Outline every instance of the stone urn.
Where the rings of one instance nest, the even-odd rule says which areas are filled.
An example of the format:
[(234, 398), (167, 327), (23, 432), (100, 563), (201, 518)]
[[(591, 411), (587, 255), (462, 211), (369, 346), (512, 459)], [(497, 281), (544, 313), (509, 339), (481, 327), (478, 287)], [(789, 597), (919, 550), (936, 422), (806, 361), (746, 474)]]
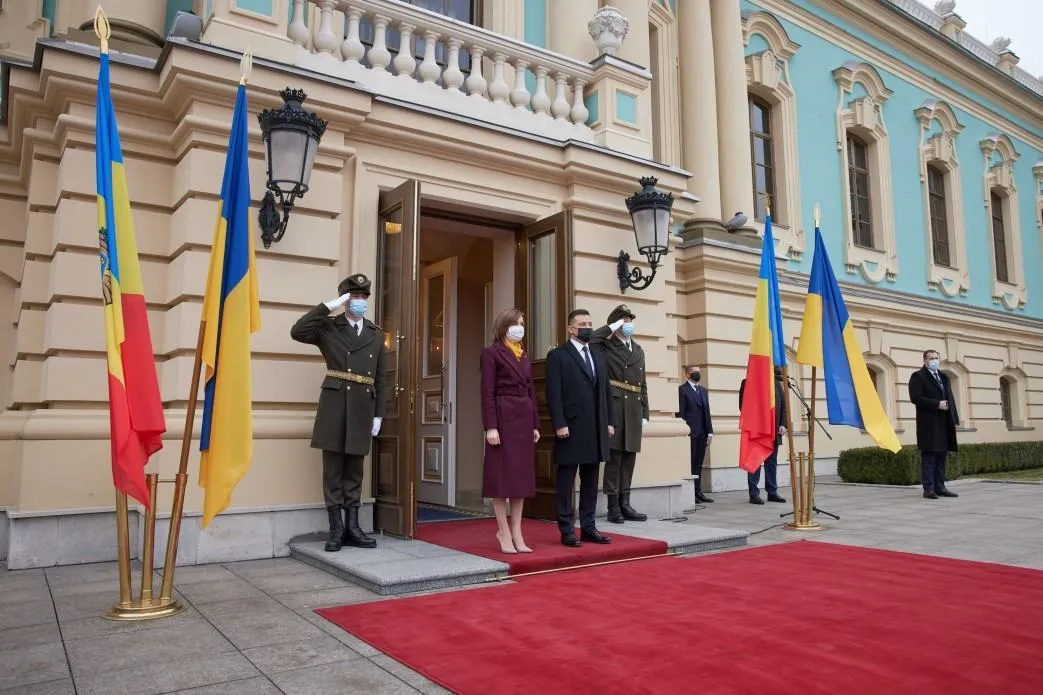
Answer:
[(606, 54), (615, 56), (628, 33), (630, 24), (628, 19), (617, 9), (611, 6), (602, 6), (595, 14), (588, 24), (588, 31), (596, 46), (599, 55)]

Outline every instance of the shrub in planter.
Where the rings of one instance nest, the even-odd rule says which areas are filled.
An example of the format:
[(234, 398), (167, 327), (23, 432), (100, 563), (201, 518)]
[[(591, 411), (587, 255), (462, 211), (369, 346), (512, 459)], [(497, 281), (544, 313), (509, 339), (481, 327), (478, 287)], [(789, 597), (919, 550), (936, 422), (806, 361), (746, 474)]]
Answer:
[[(846, 450), (841, 452), (838, 459), (838, 474), (846, 482), (899, 485), (915, 485), (921, 483), (919, 450), (914, 446), (905, 446), (896, 454), (877, 447), (869, 447)], [(1043, 442), (1013, 442), (1009, 443), (988, 443), (960, 445), (958, 453), (948, 455), (945, 478), (952, 480), (961, 476), (1043, 467)]]

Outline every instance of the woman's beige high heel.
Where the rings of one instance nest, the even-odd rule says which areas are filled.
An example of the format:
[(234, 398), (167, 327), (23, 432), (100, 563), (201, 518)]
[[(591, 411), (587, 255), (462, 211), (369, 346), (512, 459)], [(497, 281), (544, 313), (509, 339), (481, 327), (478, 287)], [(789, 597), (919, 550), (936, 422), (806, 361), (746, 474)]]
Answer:
[(505, 537), (497, 530), (496, 537), (499, 542), (502, 552), (506, 554), (515, 554), (518, 552), (514, 546), (511, 538), (509, 535)]
[(532, 549), (527, 546), (524, 541), (520, 534), (516, 535), (512, 534), (512, 538), (513, 544), (517, 551), (521, 553), (529, 553), (533, 552)]

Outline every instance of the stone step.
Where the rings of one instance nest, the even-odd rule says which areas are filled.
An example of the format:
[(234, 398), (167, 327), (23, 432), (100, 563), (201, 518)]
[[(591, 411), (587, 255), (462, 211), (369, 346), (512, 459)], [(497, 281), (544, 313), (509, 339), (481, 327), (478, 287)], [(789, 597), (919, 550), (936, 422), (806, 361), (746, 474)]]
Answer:
[[(508, 576), (510, 566), (506, 563), (416, 540), (408, 540), (387, 536), (377, 536), (378, 546), (374, 549), (345, 548), (335, 553), (324, 552), (324, 541), (308, 539), (290, 541), (291, 557), (382, 595), (396, 595), (476, 584)], [(615, 532), (637, 537), (661, 540), (672, 550), (680, 554), (690, 554), (744, 546), (747, 542), (748, 532), (663, 521), (651, 521), (620, 525), (604, 524), (600, 527), (608, 536)]]

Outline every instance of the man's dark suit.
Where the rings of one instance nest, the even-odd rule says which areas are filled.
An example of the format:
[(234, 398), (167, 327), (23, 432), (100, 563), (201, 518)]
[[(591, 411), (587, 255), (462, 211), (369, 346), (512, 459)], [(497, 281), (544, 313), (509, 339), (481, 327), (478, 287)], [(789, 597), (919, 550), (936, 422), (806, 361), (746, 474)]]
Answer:
[[(921, 455), (922, 484), (925, 493), (940, 493), (945, 491), (945, 468), (948, 451), (957, 451), (956, 428), (959, 424), (959, 418), (949, 379), (943, 372), (937, 372), (938, 379), (925, 367), (913, 373), (908, 384), (910, 399), (916, 408), (917, 445)], [(939, 406), (942, 400), (947, 401), (948, 410), (941, 410)]]
[(691, 474), (697, 477), (696, 485), (697, 490), (701, 489), (701, 473), (709, 436), (713, 431), (708, 394), (705, 388), (689, 381), (679, 386), (679, 415), (686, 423), (690, 429), (689, 435), (691, 444)]
[[(769, 497), (777, 496), (777, 459), (779, 448), (782, 443), (782, 435), (777, 431), (781, 427), (785, 427), (787, 422), (786, 411), (787, 406), (786, 399), (786, 393), (780, 380), (774, 379), (776, 414), (776, 431), (775, 444), (772, 454), (764, 461), (763, 466), (765, 477), (765, 489)], [(748, 474), (748, 489), (751, 497), (759, 497), (760, 468), (756, 471)], [(743, 396), (746, 381), (744, 378), (740, 384), (739, 395), (739, 407), (742, 408)]]
[[(600, 351), (571, 340), (549, 351), (546, 361), (546, 396), (552, 426), (555, 430), (568, 427), (569, 437), (555, 439), (554, 455), (557, 471), (556, 489), (558, 526), (563, 535), (574, 535), (572, 493), (577, 470), (580, 476), (580, 524), (583, 531), (594, 530), (600, 463), (607, 460), (610, 455), (608, 427), (612, 420), (607, 368)], [(584, 346), (592, 360), (594, 375), (590, 373), (581, 350)]]

